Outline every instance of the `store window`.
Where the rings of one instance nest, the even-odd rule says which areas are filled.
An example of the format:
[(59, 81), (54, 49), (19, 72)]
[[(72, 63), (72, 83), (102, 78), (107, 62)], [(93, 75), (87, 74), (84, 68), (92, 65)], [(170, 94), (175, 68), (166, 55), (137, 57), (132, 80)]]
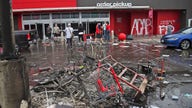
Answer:
[(24, 25), (24, 30), (29, 30), (29, 25)]
[(32, 19), (35, 20), (39, 20), (40, 18), (40, 14), (32, 14)]
[(102, 12), (104, 13), (100, 13), (100, 18), (108, 18), (109, 17), (109, 13), (107, 12)]
[(70, 13), (62, 13), (62, 18), (66, 19), (70, 18)]
[(50, 19), (49, 14), (41, 14), (41, 19)]
[(90, 18), (90, 12), (83, 12), (82, 14), (82, 18)]
[(23, 20), (31, 20), (32, 18), (31, 19), (31, 14), (26, 14), (24, 15), (23, 16)]
[(36, 28), (35, 24), (32, 24), (30, 25), (31, 29), (36, 29)]
[(61, 19), (61, 14), (59, 13), (53, 13), (52, 16), (53, 19)]
[(71, 18), (79, 18), (79, 13), (75, 12), (77, 13), (71, 13)]
[(91, 14), (91, 18), (99, 18), (99, 13), (97, 12), (92, 12)]
[(107, 12), (90, 12), (92, 13), (88, 12), (83, 12), (82, 14), (82, 18), (108, 18), (109, 17), (109, 13)]

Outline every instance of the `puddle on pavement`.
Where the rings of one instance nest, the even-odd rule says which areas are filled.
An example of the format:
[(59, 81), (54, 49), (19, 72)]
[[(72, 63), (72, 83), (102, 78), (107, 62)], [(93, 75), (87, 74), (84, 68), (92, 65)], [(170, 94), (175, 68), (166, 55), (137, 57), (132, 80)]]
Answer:
[[(136, 43), (129, 42), (125, 43), (121, 43), (110, 45), (112, 44), (108, 44), (101, 46), (97, 46), (91, 47), (95, 49), (88, 48), (90, 55), (95, 57), (98, 59), (110, 55), (118, 61), (119, 61), (125, 65), (136, 70), (138, 69), (138, 64), (140, 60), (145, 59), (157, 62), (156, 59), (159, 60), (160, 57), (162, 57), (161, 55), (167, 55), (163, 57), (165, 58), (167, 60), (165, 64), (165, 68), (172, 72), (173, 72), (179, 68), (183, 71), (183, 65), (189, 65), (188, 68), (190, 68), (191, 62), (191, 51), (170, 50), (164, 49), (164, 47), (160, 45), (152, 45), (144, 43)], [(65, 69), (65, 67), (72, 65), (69, 61), (79, 61), (74, 64), (79, 66), (83, 63), (84, 51), (83, 45), (74, 47), (76, 51), (72, 53), (68, 50), (64, 44), (58, 44), (50, 43), (52, 44), (41, 45), (43, 44), (35, 45), (30, 49), (30, 53), (24, 53), (27, 59), (29, 66), (31, 67), (29, 75), (30, 75), (31, 86), (35, 86), (39, 80), (43, 80), (40, 78), (50, 74), (54, 74), (54, 72), (58, 72)], [(176, 82), (176, 84), (169, 84), (163, 88), (163, 92), (165, 92), (165, 98), (161, 101), (158, 87), (153, 93), (149, 95), (148, 100), (148, 106), (155, 106), (161, 108), (166, 108), (167, 106), (177, 108), (183, 107), (192, 105), (187, 101), (191, 100), (191, 91), (189, 87), (191, 87), (191, 82), (188, 87), (187, 84), (179, 83), (181, 82)], [(50, 67), (54, 70), (50, 71), (45, 71), (41, 72), (37, 70), (44, 67)], [(178, 81), (183, 78), (185, 79), (187, 76), (183, 74), (178, 74), (178, 79), (174, 78)], [(168, 73), (170, 74), (166, 76), (171, 76), (172, 73)], [(174, 96), (179, 99), (173, 99)], [(178, 68), (174, 68), (175, 65)], [(70, 57), (74, 56), (74, 58)], [(174, 73), (172, 77), (175, 75)], [(179, 76), (184, 75), (181, 77)], [(190, 76), (187, 77), (190, 78)]]

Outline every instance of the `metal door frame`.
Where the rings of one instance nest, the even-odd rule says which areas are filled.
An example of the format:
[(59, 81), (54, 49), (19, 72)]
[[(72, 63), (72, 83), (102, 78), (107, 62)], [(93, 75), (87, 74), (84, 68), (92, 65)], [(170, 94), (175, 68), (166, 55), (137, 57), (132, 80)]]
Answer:
[(188, 19), (188, 27), (192, 27), (192, 19)]

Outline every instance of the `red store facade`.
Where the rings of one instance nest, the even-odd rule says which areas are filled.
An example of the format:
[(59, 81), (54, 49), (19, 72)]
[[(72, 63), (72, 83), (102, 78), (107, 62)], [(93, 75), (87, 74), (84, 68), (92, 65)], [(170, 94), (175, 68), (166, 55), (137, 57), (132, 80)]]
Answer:
[(42, 39), (45, 37), (45, 28), (50, 24), (52, 28), (55, 23), (57, 23), (61, 29), (65, 29), (66, 23), (70, 22), (75, 29), (77, 29), (79, 23), (83, 23), (86, 29), (86, 33), (95, 33), (95, 26), (97, 22), (105, 23), (105, 21), (109, 21), (111, 26), (111, 30), (117, 35), (122, 32), (128, 34), (136, 35), (140, 36), (147, 35), (162, 35), (166, 33), (167, 26), (170, 21), (173, 27), (173, 32), (175, 32), (181, 28), (188, 26), (190, 26), (192, 15), (192, 9), (190, 9), (190, 0), (186, 0), (184, 3), (179, 0), (163, 0), (159, 1), (149, 0), (108, 0), (104, 1), (100, 0), (56, 0), (58, 1), (52, 0), (29, 0), (25, 1), (21, 0), (13, 0), (12, 3), (13, 12), (15, 29), (38, 29)]

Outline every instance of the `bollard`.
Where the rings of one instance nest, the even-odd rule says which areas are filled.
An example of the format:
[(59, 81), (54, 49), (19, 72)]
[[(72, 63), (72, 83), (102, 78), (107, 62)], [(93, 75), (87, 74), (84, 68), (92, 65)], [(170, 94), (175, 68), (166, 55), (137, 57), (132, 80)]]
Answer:
[(62, 30), (61, 35), (61, 42), (64, 42), (64, 32)]
[(114, 31), (112, 29), (111, 34), (111, 40), (113, 44), (114, 41)]

